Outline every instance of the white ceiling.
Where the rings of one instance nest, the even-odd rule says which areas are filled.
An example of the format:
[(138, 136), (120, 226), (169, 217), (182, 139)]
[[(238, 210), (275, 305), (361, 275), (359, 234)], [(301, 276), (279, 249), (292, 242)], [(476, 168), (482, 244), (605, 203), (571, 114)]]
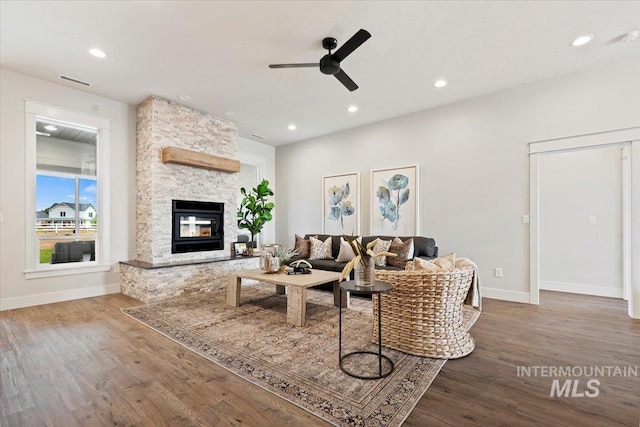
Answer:
[[(448, 1), (444, 2), (392, 1), (255, 1), (213, 2), (199, 1), (1, 1), (0, 58), (2, 67), (73, 87), (82, 87), (57, 79), (59, 73), (92, 83), (85, 91), (135, 105), (153, 94), (223, 117), (232, 110), (242, 136), (258, 141), (251, 133), (266, 136), (265, 143), (278, 145), (326, 134), (567, 73), (640, 55), (640, 42), (618, 43), (623, 34), (640, 28), (640, 1)], [(316, 62), (326, 53), (321, 46), (322, 37), (337, 37), (339, 46), (362, 27), (373, 36), (343, 62), (342, 67), (361, 88), (351, 93), (335, 79), (313, 68), (269, 69), (269, 63)], [(576, 35), (594, 33), (594, 41), (578, 49), (569, 45)], [(86, 50), (96, 46), (107, 52), (107, 59), (95, 59)], [(441, 90), (433, 87), (436, 78), (446, 78), (450, 84)], [(355, 114), (347, 113), (347, 106), (354, 104), (361, 109)], [(298, 126), (294, 132), (286, 128), (291, 122)], [(191, 96), (189, 101), (180, 100), (181, 95)]]

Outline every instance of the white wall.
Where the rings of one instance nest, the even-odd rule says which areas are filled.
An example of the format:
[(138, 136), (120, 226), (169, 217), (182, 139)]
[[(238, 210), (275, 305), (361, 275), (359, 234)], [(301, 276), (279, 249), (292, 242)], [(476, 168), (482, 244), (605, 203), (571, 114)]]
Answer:
[[(621, 147), (611, 147), (545, 154), (539, 158), (539, 240), (540, 288), (560, 291), (616, 297), (622, 297), (622, 176)], [(596, 223), (590, 223), (590, 217), (594, 217)]]
[(111, 214), (110, 257), (112, 263), (132, 258), (135, 253), (135, 108), (126, 104), (97, 96), (62, 85), (55, 84), (7, 70), (0, 69), (1, 114), (0, 121), (0, 211), (4, 217), (0, 227), (0, 310), (89, 296), (119, 291), (119, 273), (109, 272), (99, 272), (43, 278), (25, 279), (25, 229), (34, 217), (34, 212), (25, 212), (26, 193), (33, 190), (25, 188), (25, 125), (24, 100), (28, 99), (80, 112), (104, 117), (111, 120), (110, 165)]
[[(527, 142), (640, 125), (640, 89), (640, 58), (626, 61), (432, 109), (293, 144), (277, 147), (276, 158), (278, 189), (276, 199), (279, 212), (276, 237), (279, 242), (293, 244), (293, 235), (321, 231), (321, 180), (323, 175), (360, 171), (363, 209), (362, 231), (369, 230), (370, 190), (370, 171), (374, 169), (419, 164), (421, 168), (420, 234), (435, 238), (442, 254), (452, 252), (472, 259), (479, 265), (484, 296), (529, 302), (529, 226), (521, 223), (521, 216), (529, 211), (529, 165)], [(503, 267), (504, 278), (494, 278), (493, 267)]]

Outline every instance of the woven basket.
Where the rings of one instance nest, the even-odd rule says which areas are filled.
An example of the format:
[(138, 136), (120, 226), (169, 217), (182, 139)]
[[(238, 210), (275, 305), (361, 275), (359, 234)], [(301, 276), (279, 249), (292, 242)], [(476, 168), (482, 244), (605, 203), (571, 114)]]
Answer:
[[(382, 341), (382, 345), (414, 355), (436, 358), (459, 358), (467, 355), (473, 351), (475, 345), (472, 336), (463, 328), (463, 304), (473, 278), (473, 268), (469, 267), (444, 272), (376, 270), (376, 279), (392, 284), (393, 288), (391, 293), (382, 295), (381, 307)], [(378, 343), (378, 318), (377, 299), (378, 295), (374, 295), (373, 304), (374, 310), (372, 340)]]

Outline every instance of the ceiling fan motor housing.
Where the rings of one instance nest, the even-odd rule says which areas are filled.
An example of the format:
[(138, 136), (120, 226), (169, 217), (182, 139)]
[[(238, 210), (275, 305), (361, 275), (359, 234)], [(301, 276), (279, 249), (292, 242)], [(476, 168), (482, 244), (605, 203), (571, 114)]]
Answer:
[(332, 75), (337, 74), (340, 70), (340, 65), (337, 60), (333, 59), (331, 55), (325, 55), (320, 61), (320, 71), (325, 74)]

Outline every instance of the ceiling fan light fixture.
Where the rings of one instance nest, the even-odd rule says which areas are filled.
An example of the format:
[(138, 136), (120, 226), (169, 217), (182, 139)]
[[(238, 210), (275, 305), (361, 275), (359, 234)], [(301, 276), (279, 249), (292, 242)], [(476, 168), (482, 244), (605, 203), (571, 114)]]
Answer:
[(292, 131), (297, 129), (296, 125), (294, 124), (289, 124), (288, 127), (288, 129)]
[(585, 34), (576, 38), (571, 44), (575, 47), (579, 47), (585, 45), (593, 40), (594, 36), (591, 34)]
[(434, 86), (437, 88), (441, 88), (445, 87), (448, 83), (447, 80), (443, 79), (439, 79), (434, 82)]
[(352, 105), (348, 107), (348, 111), (351, 113), (354, 113), (358, 111), (358, 107), (354, 105)]

